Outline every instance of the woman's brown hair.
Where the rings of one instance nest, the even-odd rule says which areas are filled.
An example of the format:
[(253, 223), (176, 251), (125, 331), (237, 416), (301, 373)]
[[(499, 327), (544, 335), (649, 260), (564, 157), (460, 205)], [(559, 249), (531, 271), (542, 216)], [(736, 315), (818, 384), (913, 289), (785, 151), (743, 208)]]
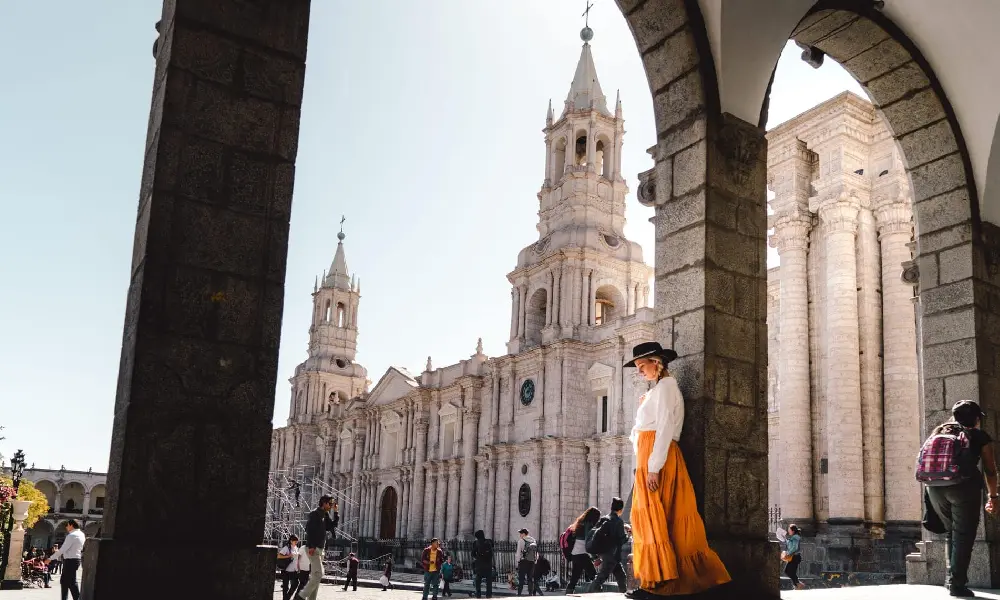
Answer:
[(593, 506), (589, 508), (576, 519), (572, 527), (575, 536), (581, 534), (581, 528), (586, 524), (595, 524), (600, 518), (601, 514), (598, 508)]

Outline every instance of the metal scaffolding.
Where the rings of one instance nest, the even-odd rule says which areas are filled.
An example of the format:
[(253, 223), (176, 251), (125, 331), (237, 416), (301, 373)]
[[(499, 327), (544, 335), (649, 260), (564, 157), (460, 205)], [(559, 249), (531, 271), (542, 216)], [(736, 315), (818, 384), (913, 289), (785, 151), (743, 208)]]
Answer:
[(333, 497), (338, 504), (341, 520), (336, 533), (336, 537), (354, 542), (357, 539), (348, 533), (357, 530), (356, 516), (348, 520), (347, 515), (355, 515), (359, 514), (350, 489), (335, 489), (323, 480), (317, 468), (312, 466), (300, 466), (269, 472), (264, 538), (264, 543), (282, 546), (289, 537), (294, 534), (301, 540), (305, 540), (305, 527), (309, 512), (317, 507), (321, 496), (326, 495)]

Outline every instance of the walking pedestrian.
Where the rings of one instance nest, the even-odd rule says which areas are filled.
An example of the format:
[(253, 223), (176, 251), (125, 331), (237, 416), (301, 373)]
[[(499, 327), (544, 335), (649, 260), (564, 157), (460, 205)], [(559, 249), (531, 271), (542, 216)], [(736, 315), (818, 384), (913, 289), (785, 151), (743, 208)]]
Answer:
[(684, 402), (676, 380), (668, 373), (667, 364), (678, 356), (673, 350), (662, 348), (658, 342), (646, 342), (633, 347), (633, 359), (623, 367), (636, 367), (647, 381), (655, 382), (654, 387), (639, 399), (635, 425), (630, 436), (636, 456), (636, 467), (631, 521), (633, 529), (633, 554), (634, 572), (642, 587), (631, 594), (632, 598), (645, 599), (666, 595), (696, 594), (731, 581), (730, 575), (716, 553), (709, 548), (703, 520), (698, 512), (694, 489), (678, 444), (684, 421)]
[(551, 564), (545, 556), (539, 553), (535, 562), (532, 575), (534, 588), (533, 595), (543, 596), (543, 580), (551, 571)]
[(77, 581), (77, 572), (80, 566), (85, 539), (85, 535), (79, 528), (77, 521), (70, 519), (65, 524), (67, 535), (62, 546), (51, 556), (46, 561), (46, 565), (55, 560), (62, 560), (62, 573), (60, 577), (61, 595), (61, 600), (67, 600), (67, 595), (71, 595), (73, 600), (79, 600), (80, 593)]
[[(62, 561), (57, 559), (58, 560), (52, 560), (49, 569), (51, 575), (56, 575), (61, 571)], [(57, 553), (60, 547), (60, 544), (56, 544), (51, 547), (48, 553), (49, 557)]]
[(474, 579), (475, 592), (477, 598), (482, 598), (481, 589), (482, 582), (485, 578), (486, 584), (486, 598), (492, 598), (493, 588), (493, 568), (494, 570), (493, 560), (494, 544), (492, 539), (487, 539), (483, 530), (477, 530), (474, 535), (476, 539), (473, 545), (472, 552), (475, 572)]
[(453, 595), (451, 591), (450, 584), (454, 577), (454, 573), (455, 569), (452, 556), (448, 555), (443, 565), (442, 566), (441, 573), (444, 584), (442, 593), (442, 597), (447, 596), (449, 597)]
[(517, 578), (517, 595), (521, 596), (525, 583), (527, 582), (529, 595), (533, 595), (533, 580), (532, 576), (534, 568), (534, 564), (537, 557), (537, 543), (535, 539), (529, 535), (529, 529), (523, 528), (519, 530), (519, 539), (517, 545), (516, 556), (518, 557)]
[(625, 522), (620, 518), (624, 508), (624, 501), (616, 496), (611, 503), (610, 512), (605, 516), (601, 518), (588, 534), (587, 545), (587, 551), (592, 554), (598, 554), (602, 565), (590, 587), (591, 592), (600, 592), (605, 581), (612, 575), (615, 579), (620, 593), (624, 593), (627, 588), (627, 578), (622, 565), (622, 547), (628, 540)]
[[(334, 532), (339, 522), (339, 513), (332, 497), (328, 495), (322, 495), (319, 501), (319, 505), (316, 509), (309, 513), (306, 526), (306, 552), (309, 562), (309, 576), (307, 584), (298, 591), (297, 598), (304, 600), (316, 600), (320, 584), (324, 575), (323, 566), (323, 560), (328, 532)], [(329, 516), (331, 509), (335, 512), (332, 520)]]
[(592, 559), (586, 548), (587, 533), (593, 528), (601, 517), (600, 510), (596, 507), (590, 507), (576, 519), (561, 537), (560, 544), (564, 545), (563, 550), (572, 567), (570, 578), (566, 590), (566, 594), (573, 594), (582, 574), (586, 573), (586, 580), (592, 581), (596, 574)]
[(382, 579), (381, 577), (382, 591), (386, 591), (390, 589), (395, 589), (391, 581), (393, 566), (393, 561), (391, 557), (386, 561)]
[(291, 535), (286, 544), (279, 551), (277, 565), (281, 569), (282, 589), (282, 596), (283, 600), (289, 600), (292, 598), (299, 587), (299, 571), (298, 567), (300, 550), (297, 536)]
[(353, 591), (357, 591), (359, 560), (353, 552), (348, 554), (347, 563), (347, 573), (343, 590), (346, 592), (353, 581)]
[[(949, 471), (957, 470), (958, 477), (947, 480), (930, 481), (922, 479), (927, 485), (926, 494), (933, 509), (950, 538), (946, 581), (951, 597), (974, 597), (974, 593), (968, 589), (968, 570), (982, 510), (990, 514), (996, 514), (998, 502), (997, 467), (991, 436), (980, 428), (984, 414), (978, 403), (970, 400), (960, 400), (952, 408), (953, 420), (938, 426), (924, 445), (917, 468), (918, 475), (936, 471), (933, 466), (943, 461), (947, 462)], [(936, 441), (935, 437), (952, 438), (961, 451), (942, 456), (938, 453), (925, 456), (924, 448)], [(983, 490), (984, 478), (989, 498), (983, 506)]]
[(796, 589), (805, 589), (806, 586), (799, 579), (797, 573), (798, 567), (801, 561), (800, 544), (801, 539), (800, 530), (796, 525), (792, 524), (787, 528), (786, 549), (782, 554), (782, 559), (786, 562), (784, 572), (789, 578)]
[(443, 552), (440, 547), (440, 540), (437, 538), (432, 538), (430, 545), (423, 550), (421, 558), (421, 563), (424, 570), (424, 583), (422, 600), (427, 600), (429, 592), (433, 589), (433, 593), (432, 600), (437, 600), (439, 589), (441, 570), (443, 563)]
[(303, 591), (309, 580), (311, 569), (310, 557), (307, 551), (307, 549), (300, 544), (296, 562), (297, 564), (297, 583), (299, 592)]

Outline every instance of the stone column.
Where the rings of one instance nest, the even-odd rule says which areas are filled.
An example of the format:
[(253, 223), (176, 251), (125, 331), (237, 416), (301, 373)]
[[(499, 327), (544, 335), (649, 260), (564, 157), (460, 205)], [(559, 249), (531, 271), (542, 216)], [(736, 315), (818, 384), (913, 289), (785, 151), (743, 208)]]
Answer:
[(558, 472), (559, 466), (557, 457), (559, 453), (558, 443), (550, 442), (544, 444), (544, 457), (541, 461), (541, 488), (539, 492), (539, 505), (541, 516), (541, 526), (538, 533), (540, 540), (556, 540), (561, 532), (561, 522), (559, 518), (559, 508), (561, 499), (559, 492)]
[(864, 442), (864, 518), (866, 523), (881, 524), (885, 523), (883, 428), (882, 310), (880, 253), (875, 218), (866, 199), (859, 211), (857, 241), (857, 277), (860, 380), (862, 415), (862, 434)]
[(412, 535), (417, 538), (425, 536), (423, 513), (423, 505), (425, 481), (424, 463), (426, 459), (426, 448), (427, 424), (421, 415), (415, 415), (415, 432), (416, 456), (413, 468), (413, 481), (412, 500), (410, 508), (410, 519)]
[(476, 485), (476, 464), (475, 457), (478, 444), (477, 436), (479, 420), (479, 408), (468, 408), (465, 413), (463, 423), (463, 455), (461, 489), (460, 497), (461, 505), (459, 512), (461, 519), (458, 534), (471, 539), (474, 531), (474, 519), (476, 507), (482, 500), (475, 495)]
[(809, 525), (813, 521), (812, 474), (812, 444), (809, 335), (807, 272), (807, 254), (811, 221), (808, 215), (793, 212), (776, 216), (772, 245), (777, 248), (781, 262), (778, 322), (780, 355), (778, 359), (778, 400), (782, 426), (779, 433), (781, 469), (780, 474), (780, 503), (783, 519), (790, 523)]
[(557, 267), (553, 272), (553, 292), (552, 310), (553, 314), (550, 320), (550, 324), (554, 326), (559, 326), (561, 323), (561, 315), (562, 291), (561, 287), (562, 269)]
[(449, 539), (454, 539), (458, 538), (460, 524), (459, 513), (459, 503), (460, 491), (462, 486), (461, 475), (461, 467), (455, 460), (449, 465), (448, 498), (448, 513), (447, 534)]
[(827, 322), (827, 418), (829, 470), (829, 523), (834, 524), (860, 524), (864, 517), (863, 437), (860, 383), (857, 276), (855, 254), (859, 207), (857, 198), (842, 193), (821, 204), (818, 211), (827, 233), (827, 304), (829, 311)]
[(518, 336), (519, 326), (520, 304), (520, 293), (519, 288), (515, 287), (511, 289), (512, 304), (511, 305), (511, 318), (510, 339), (514, 339)]
[(511, 500), (511, 477), (512, 461), (505, 458), (498, 462), (497, 484), (496, 486), (497, 492), (495, 496), (495, 530), (494, 535), (496, 539), (505, 540), (511, 539), (510, 532), (510, 517), (509, 508)]
[(447, 463), (442, 462), (437, 465), (437, 483), (435, 504), (433, 508), (435, 519), (434, 518), (436, 536), (446, 539), (447, 534), (447, 522), (449, 502), (448, 492), (449, 482), (449, 469)]
[(91, 496), (89, 491), (84, 493), (83, 501), (81, 509), (81, 513), (85, 516), (88, 514), (90, 507), (90, 502)]
[(526, 299), (527, 288), (524, 284), (518, 287), (519, 298), (518, 319), (518, 331), (517, 338), (523, 338), (525, 334), (525, 322), (527, 297)]
[(425, 463), (426, 483), (423, 511), (423, 537), (427, 538), (438, 537), (444, 535), (436, 529), (436, 524), (435, 519), (437, 511), (436, 507), (437, 501), (436, 496), (437, 466), (431, 462)]
[(543, 498), (548, 492), (543, 485), (543, 475), (542, 471), (544, 462), (543, 450), (540, 445), (535, 448), (535, 455), (531, 461), (529, 484), (531, 488), (532, 500), (531, 512), (528, 517), (531, 524), (532, 535), (539, 541), (547, 538), (541, 537), (544, 518), (542, 509), (543, 505)]
[(920, 425), (921, 407), (918, 389), (919, 375), (916, 344), (916, 331), (913, 302), (913, 288), (901, 279), (902, 264), (911, 261), (910, 243), (913, 226), (911, 204), (904, 200), (882, 204), (876, 210), (881, 255), (883, 342), (883, 373), (885, 457), (885, 519), (887, 523), (903, 523), (912, 524), (921, 520), (922, 510), (920, 487), (913, 477), (912, 464), (896, 457), (914, 455), (922, 442)]
[(496, 497), (498, 492), (497, 483), (497, 469), (498, 465), (494, 456), (489, 456), (486, 462), (486, 484), (487, 488), (484, 500), (486, 505), (485, 512), (485, 516), (482, 526), (488, 538), (496, 535)]
[(590, 291), (592, 270), (587, 268), (583, 268), (582, 273), (580, 303), (580, 317), (578, 324), (582, 326), (590, 323)]
[(590, 452), (588, 453), (589, 475), (589, 506), (598, 506), (598, 469), (599, 461), (596, 456), (594, 447), (590, 447)]

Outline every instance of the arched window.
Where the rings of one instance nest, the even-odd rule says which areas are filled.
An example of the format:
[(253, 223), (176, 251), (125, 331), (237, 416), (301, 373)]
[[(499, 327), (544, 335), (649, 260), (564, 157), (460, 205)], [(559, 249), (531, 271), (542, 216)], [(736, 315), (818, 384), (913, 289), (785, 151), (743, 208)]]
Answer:
[(605, 177), (607, 176), (605, 165), (605, 145), (603, 140), (598, 140), (596, 145), (595, 160), (595, 171)]
[(625, 308), (624, 301), (621, 294), (614, 285), (604, 285), (599, 288), (595, 295), (595, 316), (594, 323), (598, 326), (609, 323), (625, 315)]
[(331, 301), (327, 300), (325, 307), (324, 314), (324, 322), (330, 322), (332, 318), (332, 312)]
[(345, 327), (346, 323), (346, 309), (343, 303), (337, 303), (337, 326), (341, 328)]
[(550, 177), (553, 183), (558, 183), (562, 178), (565, 171), (566, 163), (566, 157), (567, 143), (566, 138), (560, 138), (556, 143), (554, 147), (553, 160)]
[(601, 433), (607, 433), (609, 425), (608, 397), (607, 395), (601, 396)]
[(531, 346), (536, 346), (541, 344), (542, 340), (542, 330), (546, 325), (547, 301), (547, 289), (538, 289), (532, 295), (526, 308), (525, 329), (524, 327), (526, 345)]
[(578, 166), (585, 166), (587, 163), (587, 158), (588, 154), (587, 147), (588, 142), (587, 135), (582, 131), (577, 133), (574, 150), (575, 154), (574, 164)]

